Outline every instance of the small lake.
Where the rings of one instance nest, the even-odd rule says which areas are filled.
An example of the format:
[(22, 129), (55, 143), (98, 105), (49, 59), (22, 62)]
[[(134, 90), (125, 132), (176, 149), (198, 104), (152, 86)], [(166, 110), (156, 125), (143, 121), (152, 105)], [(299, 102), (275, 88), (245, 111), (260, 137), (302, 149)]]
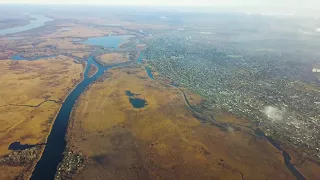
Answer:
[(55, 55), (51, 56), (40, 56), (32, 58), (27, 58), (23, 57), (20, 55), (15, 55), (10, 58), (12, 60), (17, 60), (17, 61), (21, 60), (25, 60), (32, 61), (39, 60), (43, 59), (57, 57)]
[(30, 17), (35, 19), (36, 20), (31, 20), (29, 24), (24, 26), (22, 26), (10, 28), (0, 30), (0, 36), (3, 35), (13, 34), (15, 33), (22, 32), (37, 28), (42, 27), (46, 22), (54, 20), (43, 15), (30, 15)]
[(154, 79), (151, 69), (149, 67), (145, 67), (145, 69), (150, 79)]
[(20, 150), (24, 150), (32, 148), (40, 145), (45, 145), (43, 144), (30, 145), (28, 144), (22, 144), (19, 142), (14, 142), (9, 145), (8, 150), (11, 150), (15, 151)]
[(120, 36), (111, 36), (97, 37), (89, 38), (81, 43), (91, 45), (101, 46), (105, 48), (111, 48), (118, 49), (121, 44), (122, 43), (128, 39), (135, 36), (129, 35), (124, 35)]
[(138, 59), (137, 57), (137, 61), (136, 62), (140, 64), (142, 63), (142, 53), (140, 53)]
[(143, 99), (135, 97), (136, 96), (140, 94), (135, 94), (130, 91), (125, 91), (125, 94), (129, 97), (129, 101), (134, 108), (142, 108), (146, 106), (147, 105), (147, 101)]

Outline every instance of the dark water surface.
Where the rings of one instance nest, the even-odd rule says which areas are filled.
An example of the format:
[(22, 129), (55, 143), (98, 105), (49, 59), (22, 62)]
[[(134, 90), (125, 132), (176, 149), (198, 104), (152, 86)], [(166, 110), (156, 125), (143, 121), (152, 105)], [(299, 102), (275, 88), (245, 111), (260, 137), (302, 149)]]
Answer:
[(24, 150), (32, 148), (40, 145), (45, 145), (43, 144), (37, 144), (33, 145), (27, 144), (22, 144), (19, 142), (14, 142), (10, 144), (8, 148), (8, 150), (14, 150), (12, 151), (20, 150)]
[(130, 91), (125, 91), (125, 94), (129, 97), (129, 101), (135, 109), (136, 108), (142, 108), (146, 106), (147, 105), (147, 101), (143, 99), (139, 98), (136, 98), (135, 96), (140, 94), (135, 94)]
[(134, 108), (142, 108), (146, 106), (147, 104), (147, 103), (144, 99), (136, 98), (129, 98), (130, 103), (131, 103)]

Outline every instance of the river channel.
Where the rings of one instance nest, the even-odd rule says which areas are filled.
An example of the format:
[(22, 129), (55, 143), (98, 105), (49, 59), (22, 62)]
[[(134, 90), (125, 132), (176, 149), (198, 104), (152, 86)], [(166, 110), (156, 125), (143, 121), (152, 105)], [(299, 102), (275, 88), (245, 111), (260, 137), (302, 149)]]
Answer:
[[(103, 75), (104, 71), (111, 67), (103, 67), (99, 64), (95, 62), (92, 56), (90, 56), (87, 63), (86, 69), (84, 75), (84, 80), (74, 88), (74, 89), (68, 96), (63, 103), (54, 123), (51, 131), (48, 137), (46, 146), (41, 158), (38, 162), (32, 174), (31, 179), (44, 180), (44, 179), (49, 180), (54, 178), (58, 164), (62, 161), (63, 157), (63, 153), (65, 149), (66, 145), (65, 136), (68, 124), (69, 117), (73, 107), (79, 97), (86, 89), (89, 85)], [(88, 74), (91, 63), (97, 66), (98, 70), (96, 74), (89, 79)]]

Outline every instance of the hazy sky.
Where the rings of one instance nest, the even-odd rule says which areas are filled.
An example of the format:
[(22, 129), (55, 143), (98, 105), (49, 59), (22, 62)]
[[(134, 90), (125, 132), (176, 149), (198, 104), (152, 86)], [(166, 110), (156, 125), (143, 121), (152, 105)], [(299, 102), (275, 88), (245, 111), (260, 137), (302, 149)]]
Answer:
[(241, 6), (239, 5), (248, 6), (276, 6), (285, 7), (283, 6), (292, 7), (313, 7), (320, 6), (320, 0), (0, 0), (0, 3), (32, 3), (55, 4), (107, 4), (130, 5), (205, 5), (203, 4), (210, 5), (222, 5)]
[(0, 3), (21, 3), (44, 4), (95, 4), (118, 5), (206, 5), (234, 7), (235, 6), (256, 6), (264, 8), (266, 7), (273, 8), (282, 8), (289, 9), (293, 8), (298, 9), (320, 9), (320, 0), (0, 0)]

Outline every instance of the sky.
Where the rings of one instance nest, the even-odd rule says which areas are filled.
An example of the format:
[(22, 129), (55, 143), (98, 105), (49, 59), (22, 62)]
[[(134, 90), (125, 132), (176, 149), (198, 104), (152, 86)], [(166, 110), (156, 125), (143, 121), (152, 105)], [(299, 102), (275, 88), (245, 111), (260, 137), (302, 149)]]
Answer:
[(320, 15), (320, 0), (0, 0), (0, 4), (6, 3), (13, 4), (50, 4), (74, 4), (109, 5), (124, 5), (147, 6), (155, 6), (159, 5), (164, 6), (201, 6), (217, 8), (229, 8), (233, 10), (251, 12), (257, 12), (262, 13), (266, 12), (289, 13), (298, 14), (300, 13), (305, 14), (305, 13), (313, 15), (316, 14)]
[(96, 4), (119, 5), (209, 5), (230, 6), (262, 6), (279, 7), (310, 8), (314, 8), (320, 5), (320, 0), (0, 0), (0, 3), (23, 3), (46, 4)]

